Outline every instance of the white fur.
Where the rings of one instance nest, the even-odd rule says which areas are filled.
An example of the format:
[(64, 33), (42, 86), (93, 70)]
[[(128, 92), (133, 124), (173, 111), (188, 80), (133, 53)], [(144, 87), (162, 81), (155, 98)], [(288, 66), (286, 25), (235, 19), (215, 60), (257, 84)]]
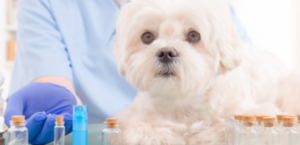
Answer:
[[(267, 114), (272, 115), (286, 111), (293, 113), (300, 113), (300, 105), (288, 98), (287, 94), (300, 101), (300, 91), (296, 86), (300, 84), (300, 76), (295, 81), (291, 75), (286, 79), (289, 72), (278, 59), (271, 54), (241, 41), (232, 19), (228, 5), (224, 0), (136, 0), (122, 8), (117, 24), (117, 30), (115, 50), (119, 71), (121, 75), (126, 77), (130, 83), (140, 91), (133, 104), (116, 116), (122, 121), (123, 141), (125, 145), (155, 145), (162, 144), (167, 145), (171, 144), (190, 145), (219, 145), (224, 143), (224, 115), (243, 114)], [(165, 77), (158, 74), (166, 69), (158, 60), (156, 54), (162, 47), (172, 47), (178, 52), (179, 56), (170, 68), (174, 70), (175, 76)], [(187, 33), (192, 30), (199, 32), (201, 36), (201, 41), (193, 44), (186, 41)], [(141, 38), (143, 33), (148, 31), (155, 35), (155, 41), (148, 45), (142, 43)], [(295, 85), (292, 91), (290, 85)]]

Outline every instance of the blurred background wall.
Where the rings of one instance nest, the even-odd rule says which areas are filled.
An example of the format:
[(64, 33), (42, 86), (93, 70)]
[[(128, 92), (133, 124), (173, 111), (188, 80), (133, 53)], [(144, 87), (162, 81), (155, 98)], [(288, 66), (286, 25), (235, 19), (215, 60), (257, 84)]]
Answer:
[[(237, 14), (253, 42), (258, 47), (272, 52), (279, 57), (290, 70), (297, 68), (300, 69), (300, 0), (230, 0), (235, 9)], [(17, 0), (0, 0), (0, 70), (5, 76), (4, 92), (3, 97), (7, 98), (13, 66), (14, 66), (14, 54), (17, 49), (15, 45), (15, 40), (17, 31), (16, 12)]]

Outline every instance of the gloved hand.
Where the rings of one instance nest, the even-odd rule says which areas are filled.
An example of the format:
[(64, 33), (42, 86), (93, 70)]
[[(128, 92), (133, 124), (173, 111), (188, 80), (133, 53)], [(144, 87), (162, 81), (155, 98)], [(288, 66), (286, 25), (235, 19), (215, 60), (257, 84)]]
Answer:
[(56, 115), (63, 115), (65, 124), (66, 134), (70, 133), (72, 130), (72, 125), (73, 105), (76, 105), (76, 100), (74, 95), (67, 89), (61, 86), (49, 83), (30, 83), (30, 84), (22, 88), (12, 95), (9, 99), (6, 110), (4, 116), (6, 125), (10, 127), (10, 121), (12, 116), (19, 115), (24, 115), (27, 122), (26, 126), (29, 132), (29, 143), (34, 144), (45, 144), (53, 141), (54, 137), (54, 128), (56, 119)]

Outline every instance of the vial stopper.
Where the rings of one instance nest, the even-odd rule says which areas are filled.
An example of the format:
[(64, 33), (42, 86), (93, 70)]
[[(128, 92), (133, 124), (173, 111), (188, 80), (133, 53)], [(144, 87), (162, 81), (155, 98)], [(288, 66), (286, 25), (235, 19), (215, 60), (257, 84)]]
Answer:
[(282, 120), (284, 122), (283, 125), (285, 127), (293, 127), (295, 122), (295, 119), (297, 118), (293, 117), (283, 117)]
[(294, 123), (295, 121), (295, 117), (283, 117), (282, 120), (284, 123)]
[(56, 122), (58, 126), (63, 126), (64, 124), (64, 116), (56, 116)]
[(265, 127), (274, 127), (275, 126), (276, 118), (277, 117), (265, 117), (263, 118), (264, 126)]
[(13, 125), (18, 126), (24, 126), (25, 124), (25, 116), (12, 116), (12, 119)]
[(117, 128), (118, 126), (118, 119), (116, 118), (106, 118), (105, 120), (107, 124), (107, 128)]
[(263, 120), (263, 122), (268, 123), (275, 123), (276, 122), (276, 118), (274, 117), (264, 117)]
[(254, 123), (256, 121), (256, 117), (254, 116), (245, 115), (243, 118), (244, 123), (245, 122), (249, 122)]
[(280, 123), (281, 122), (283, 117), (287, 117), (289, 115), (283, 114), (279, 114), (281, 115), (277, 115), (277, 119)]
[(256, 120), (259, 121), (263, 121), (264, 119), (264, 117), (270, 117), (267, 115), (256, 115)]
[(241, 120), (242, 118), (241, 119), (242, 115), (234, 115), (234, 118), (237, 120)]

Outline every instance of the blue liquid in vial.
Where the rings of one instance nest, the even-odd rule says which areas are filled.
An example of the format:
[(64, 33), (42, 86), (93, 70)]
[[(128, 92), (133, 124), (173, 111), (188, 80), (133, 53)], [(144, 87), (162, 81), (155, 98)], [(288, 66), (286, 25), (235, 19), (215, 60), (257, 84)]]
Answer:
[(73, 107), (73, 145), (87, 145), (88, 143), (87, 135), (88, 135), (87, 131), (88, 117), (88, 106), (84, 105), (76, 105), (74, 106)]

